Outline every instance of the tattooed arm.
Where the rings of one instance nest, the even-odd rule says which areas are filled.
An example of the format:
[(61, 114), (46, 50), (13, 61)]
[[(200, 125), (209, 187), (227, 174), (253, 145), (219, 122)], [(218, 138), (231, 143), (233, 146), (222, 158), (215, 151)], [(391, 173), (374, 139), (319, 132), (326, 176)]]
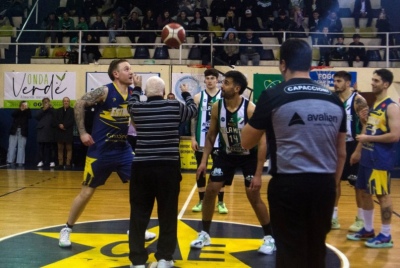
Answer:
[(355, 110), (360, 119), (360, 120), (363, 125), (366, 124), (367, 120), (369, 107), (365, 99), (359, 94), (358, 93), (355, 97)]
[(104, 102), (106, 98), (108, 93), (108, 89), (106, 86), (102, 86), (91, 91), (82, 96), (82, 98), (77, 101), (74, 108), (75, 120), (80, 136), (82, 143), (87, 146), (94, 144), (94, 142), (90, 134), (88, 134), (85, 128), (85, 124), (84, 120), (85, 116), (85, 107), (89, 107), (94, 105), (98, 103)]

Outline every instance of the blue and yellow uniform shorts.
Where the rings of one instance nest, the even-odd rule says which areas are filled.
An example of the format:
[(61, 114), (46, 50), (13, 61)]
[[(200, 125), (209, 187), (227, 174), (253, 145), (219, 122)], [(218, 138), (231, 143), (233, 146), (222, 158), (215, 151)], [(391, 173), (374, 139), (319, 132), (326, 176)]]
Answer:
[(364, 189), (367, 193), (377, 195), (386, 195), (390, 194), (390, 185), (391, 179), (389, 170), (380, 170), (367, 167), (360, 165), (359, 167), (357, 180), (356, 183), (356, 189)]
[(123, 183), (129, 182), (131, 175), (131, 169), (134, 156), (130, 147), (123, 150), (117, 150), (111, 151), (101, 155), (97, 158), (92, 157), (87, 154), (85, 165), (82, 185), (88, 186), (94, 188), (105, 184), (112, 172), (117, 172), (118, 175)]

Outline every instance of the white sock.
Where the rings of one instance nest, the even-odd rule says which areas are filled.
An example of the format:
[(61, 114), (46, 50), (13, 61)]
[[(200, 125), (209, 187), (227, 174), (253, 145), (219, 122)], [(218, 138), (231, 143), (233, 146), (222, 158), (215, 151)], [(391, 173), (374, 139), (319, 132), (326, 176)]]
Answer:
[(381, 231), (381, 233), (385, 235), (387, 237), (389, 237), (391, 233), (391, 224), (382, 224)]
[(365, 210), (363, 211), (364, 219), (364, 227), (366, 231), (372, 231), (374, 229), (373, 226), (373, 217), (374, 211), (373, 209), (371, 210)]
[(334, 207), (334, 209), (333, 213), (332, 218), (335, 219), (338, 217), (338, 207)]
[(358, 208), (358, 213), (357, 218), (363, 220), (364, 220), (364, 216), (363, 212), (364, 210), (362, 208)]

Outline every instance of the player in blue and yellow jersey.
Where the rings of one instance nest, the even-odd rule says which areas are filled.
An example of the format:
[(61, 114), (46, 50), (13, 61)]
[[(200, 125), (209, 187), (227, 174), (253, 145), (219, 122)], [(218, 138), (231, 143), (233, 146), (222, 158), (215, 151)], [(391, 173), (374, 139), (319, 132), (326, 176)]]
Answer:
[[(211, 68), (204, 71), (206, 88), (202, 91), (194, 96), (194, 101), (198, 108), (198, 116), (191, 121), (191, 146), (194, 151), (197, 164), (199, 167), (203, 154), (203, 150), (210, 123), (212, 105), (221, 98), (221, 91), (217, 86), (219, 74), (216, 69)], [(206, 175), (205, 173), (197, 178), (197, 184), (199, 196), (199, 201), (192, 209), (193, 212), (202, 212), (202, 203), (204, 198), (206, 182)], [(217, 207), (220, 214), (227, 214), (228, 210), (223, 200), (224, 198), (224, 187), (222, 187), (218, 195), (218, 202)], [(218, 147), (218, 137), (215, 143), (213, 153), (211, 154), (212, 160), (217, 153)]]
[[(130, 64), (127, 60), (120, 59), (111, 62), (108, 70), (108, 74), (112, 83), (97, 88), (92, 91), (85, 94), (81, 99), (77, 101), (74, 109), (75, 113), (75, 119), (82, 143), (88, 147), (81, 191), (74, 200), (69, 215), (66, 225), (60, 232), (59, 247), (67, 247), (71, 246), (70, 235), (73, 226), (83, 211), (93, 195), (97, 187), (105, 184), (106, 181), (112, 172), (116, 172), (124, 183), (128, 182), (130, 179), (133, 156), (132, 148), (127, 141), (127, 135), (130, 117), (127, 111), (128, 91), (129, 87), (132, 83), (133, 75)], [(92, 135), (86, 131), (84, 122), (85, 112), (85, 107), (96, 105), (96, 110), (93, 121)], [(154, 233), (150, 237), (155, 238)]]
[(214, 156), (214, 160), (203, 202), (202, 217), (202, 229), (197, 238), (191, 242), (191, 248), (202, 248), (211, 244), (210, 232), (210, 227), (212, 221), (216, 195), (224, 185), (231, 185), (237, 168), (241, 168), (244, 178), (244, 184), (247, 197), (259, 221), (264, 233), (264, 238), (262, 246), (257, 251), (263, 254), (273, 254), (275, 247), (274, 240), (271, 234), (270, 220), (267, 208), (260, 196), (260, 190), (262, 182), (261, 177), (266, 154), (266, 139), (261, 139), (258, 148), (253, 148), (246, 150), (241, 147), (241, 133), (242, 129), (248, 120), (253, 114), (255, 106), (252, 102), (241, 96), (247, 86), (247, 79), (243, 74), (237, 71), (230, 71), (225, 74), (225, 78), (222, 87), (222, 98), (212, 105), (210, 125), (206, 139), (202, 158), (197, 171), (197, 177), (202, 176), (206, 171), (207, 162), (208, 156), (212, 153), (215, 142), (219, 134), (219, 149), (218, 154)]
[[(393, 81), (393, 76), (392, 72), (386, 69), (380, 69), (373, 72), (372, 83), (372, 91), (376, 98), (373, 108), (369, 111), (367, 123), (363, 129), (362, 134), (355, 136), (359, 143), (356, 150), (351, 157), (351, 163), (359, 162), (359, 170), (356, 184), (356, 188), (363, 190), (362, 199), (362, 204), (364, 212), (364, 226), (359, 232), (347, 235), (347, 239), (356, 241), (370, 239), (364, 243), (367, 247), (376, 248), (389, 248), (393, 247), (391, 231), (392, 201), (390, 195), (390, 172), (394, 167), (396, 148), (396, 144), (399, 140), (400, 136), (400, 109), (398, 104), (388, 97), (387, 91)], [(382, 226), (379, 234), (375, 236), (373, 224), (373, 216), (374, 208), (373, 195), (376, 195), (380, 205)]]

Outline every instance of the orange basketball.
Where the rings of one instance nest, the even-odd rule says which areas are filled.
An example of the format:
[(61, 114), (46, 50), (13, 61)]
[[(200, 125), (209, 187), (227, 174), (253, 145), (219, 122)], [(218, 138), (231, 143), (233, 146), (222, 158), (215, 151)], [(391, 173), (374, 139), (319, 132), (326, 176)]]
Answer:
[(179, 48), (179, 47), (185, 40), (186, 35), (185, 30), (180, 24), (176, 23), (169, 23), (163, 27), (161, 35), (161, 39), (165, 44), (166, 45), (172, 48)]

